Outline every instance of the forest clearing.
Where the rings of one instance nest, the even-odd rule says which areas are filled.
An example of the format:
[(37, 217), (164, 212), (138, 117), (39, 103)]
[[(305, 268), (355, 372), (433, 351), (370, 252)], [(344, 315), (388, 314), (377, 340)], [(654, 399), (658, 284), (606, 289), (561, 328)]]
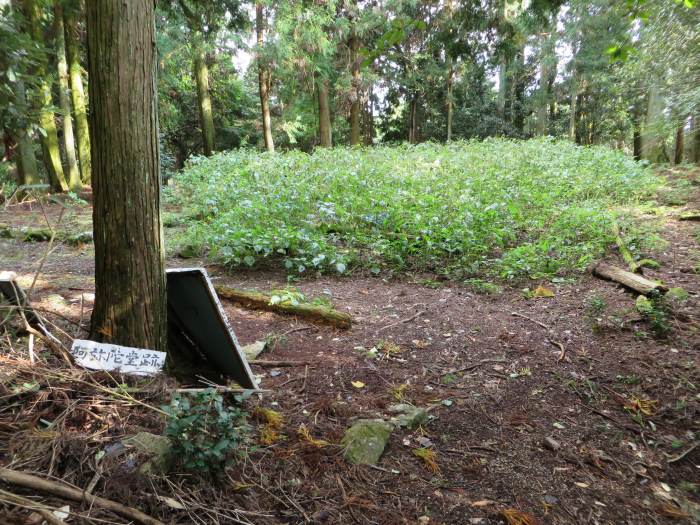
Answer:
[(0, 524), (34, 525), (169, 524), (585, 525), (700, 524), (700, 53), (700, 8), (694, 0), (250, 0), (0, 0)]

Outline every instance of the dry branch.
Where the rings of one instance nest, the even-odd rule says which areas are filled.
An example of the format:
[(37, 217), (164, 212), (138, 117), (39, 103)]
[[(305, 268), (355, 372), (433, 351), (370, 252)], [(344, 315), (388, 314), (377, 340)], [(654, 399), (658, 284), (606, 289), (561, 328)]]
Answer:
[(113, 512), (121, 516), (145, 525), (164, 525), (162, 522), (138, 510), (107, 499), (92, 495), (63, 483), (44, 479), (35, 476), (5, 468), (0, 468), (0, 479), (8, 483), (51, 494), (75, 501), (85, 502), (94, 507), (99, 507)]
[(218, 296), (247, 308), (257, 310), (261, 310), (301, 317), (309, 320), (331, 325), (337, 328), (346, 329), (350, 328), (352, 324), (352, 319), (350, 315), (336, 310), (327, 306), (304, 303), (294, 305), (287, 302), (272, 304), (270, 296), (259, 292), (242, 290), (226, 286), (219, 285), (215, 287)]
[(655, 291), (664, 293), (669, 290), (665, 285), (652, 281), (634, 273), (603, 263), (599, 263), (593, 270), (594, 275), (603, 279), (615, 282), (642, 295), (648, 295)]

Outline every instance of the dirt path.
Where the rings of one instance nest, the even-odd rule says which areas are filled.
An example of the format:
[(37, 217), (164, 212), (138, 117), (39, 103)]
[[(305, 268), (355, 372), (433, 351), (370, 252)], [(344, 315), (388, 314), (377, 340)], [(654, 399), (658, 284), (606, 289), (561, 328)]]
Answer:
[[(554, 297), (526, 299), (519, 286), (491, 295), (479, 294), (469, 287), (424, 276), (388, 282), (375, 277), (320, 277), (294, 283), (307, 297), (326, 297), (358, 321), (349, 331), (337, 331), (272, 314), (225, 307), (242, 343), (277, 335), (266, 359), (309, 361), (309, 367), (255, 368), (269, 394), (253, 402), (282, 412), (285, 438), (270, 446), (260, 446), (232, 476), (240, 485), (213, 489), (183, 478), (176, 483), (247, 510), (252, 523), (365, 523), (504, 524), (503, 509), (515, 509), (552, 524), (603, 524), (692, 523), (693, 502), (699, 500), (700, 447), (673, 462), (700, 440), (700, 277), (691, 270), (700, 264), (699, 224), (669, 219), (662, 235), (670, 244), (655, 256), (662, 268), (644, 273), (690, 293), (667, 322), (672, 331), (667, 339), (656, 339), (634, 308), (635, 297), (610, 283), (585, 275), (574, 282), (525, 284), (532, 289), (541, 284), (554, 292)], [(315, 448), (296, 436), (299, 425), (306, 424), (313, 436), (337, 444), (346, 428), (358, 417), (382, 417), (399, 400), (430, 408), (430, 420), (419, 431), (395, 430), (377, 468), (347, 465), (338, 446)], [(85, 320), (92, 290), (92, 246), (58, 246), (47, 260), (34, 297), (38, 305), (78, 321), (82, 296)], [(0, 238), (0, 270), (15, 270), (28, 282), (47, 245)], [(231, 274), (212, 266), (208, 268), (217, 282), (264, 290), (286, 286), (285, 275), (265, 272)], [(15, 207), (0, 213), (0, 223), (40, 222), (39, 215)], [(412, 451), (426, 445), (436, 450), (439, 473), (432, 473)], [(152, 512), (175, 522), (189, 523), (187, 513), (150, 503)], [(97, 485), (102, 494), (117, 498), (125, 489), (115, 482)], [(197, 261), (170, 259), (169, 266), (194, 266)], [(372, 347), (379, 347), (378, 357), (366, 356)], [(75, 328), (52, 319), (73, 335)], [(386, 341), (397, 345), (385, 356)], [(641, 410), (650, 401), (649, 415)], [(613, 253), (608, 260), (620, 264)]]

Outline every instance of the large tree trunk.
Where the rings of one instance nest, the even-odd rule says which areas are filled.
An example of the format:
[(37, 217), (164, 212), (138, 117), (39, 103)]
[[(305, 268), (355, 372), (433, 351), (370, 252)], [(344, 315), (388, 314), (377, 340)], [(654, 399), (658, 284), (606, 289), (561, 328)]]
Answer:
[(675, 143), (674, 160), (674, 164), (678, 165), (683, 163), (685, 144), (684, 137), (685, 139), (685, 120), (678, 125), (676, 132)]
[[(258, 69), (259, 93), (261, 105), (263, 132), (265, 146), (268, 151), (274, 151), (274, 146), (269, 104), (269, 95), (271, 83), (271, 74), (268, 64), (264, 63), (260, 51), (258, 54)], [(256, 22), (257, 44), (259, 51), (262, 47), (264, 38), (264, 30), (263, 7), (260, 2), (256, 2)]]
[(325, 79), (319, 79), (318, 84), (319, 125), (320, 146), (325, 147), (332, 147), (332, 135), (329, 96), (329, 92), (328, 81)]
[(70, 190), (78, 192), (82, 188), (81, 177), (77, 161), (75, 146), (69, 89), (68, 70), (66, 54), (63, 18), (63, 10), (61, 2), (57, 1), (54, 5), (54, 28), (56, 43), (56, 56), (59, 86), (59, 99), (62, 115), (64, 144), (68, 170), (68, 182)]
[(205, 55), (204, 44), (200, 35), (196, 35), (194, 39), (194, 74), (197, 87), (197, 94), (203, 143), (203, 151), (205, 156), (211, 156), (214, 150), (215, 135), (213, 117), (212, 106), (209, 83), (209, 73)]
[(361, 133), (360, 126), (361, 99), (360, 94), (360, 84), (361, 86), (360, 71), (359, 40), (355, 32), (354, 26), (352, 32), (350, 39), (350, 52), (352, 80), (351, 95), (350, 120), (350, 145), (356, 145), (360, 144), (360, 137)]
[[(40, 135), (44, 162), (52, 188), (56, 191), (68, 191), (68, 185), (65, 179), (60, 156), (59, 143), (54, 113), (52, 109), (53, 105), (50, 85), (46, 61), (42, 59), (38, 61), (34, 72), (39, 81), (39, 96), (36, 104), (36, 108), (39, 114), (39, 125), (43, 131)], [(28, 25), (29, 32), (37, 45), (45, 46), (35, 0), (24, 0), (24, 10)]]
[(79, 44), (80, 40), (76, 21), (80, 11), (80, 0), (69, 0), (64, 11), (64, 17), (66, 52), (70, 84), (70, 91), (76, 127), (78, 157), (82, 182), (86, 184), (91, 184), (91, 169), (90, 146), (89, 127), (87, 115), (80, 60)]
[(155, 14), (153, 0), (102, 0), (87, 2), (88, 54), (89, 61), (91, 138), (93, 169), (93, 218), (95, 257), (95, 302), (91, 324), (91, 338), (118, 344), (162, 351), (166, 350), (166, 286), (162, 227), (160, 212), (160, 185), (156, 81)]

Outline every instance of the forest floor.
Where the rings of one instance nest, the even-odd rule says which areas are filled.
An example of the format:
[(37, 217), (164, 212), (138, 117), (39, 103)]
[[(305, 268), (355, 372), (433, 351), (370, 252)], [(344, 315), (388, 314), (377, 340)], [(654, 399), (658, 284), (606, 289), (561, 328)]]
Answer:
[[(260, 358), (310, 363), (304, 367), (253, 367), (266, 391), (246, 401), (249, 412), (259, 405), (280, 412), (284, 417), (281, 440), (258, 447), (229, 470), (226, 480), (214, 485), (192, 475), (137, 476), (121, 462), (97, 466), (96, 453), (139, 431), (163, 432), (163, 417), (141, 405), (111, 398), (85, 375), (68, 369), (46, 351), (34, 366), (28, 363), (26, 339), (3, 342), (0, 370), (0, 464), (63, 479), (82, 489), (96, 478), (93, 493), (140, 509), (167, 523), (221, 523), (534, 524), (626, 524), (695, 523), (700, 517), (700, 227), (697, 222), (676, 220), (670, 213), (660, 235), (669, 243), (654, 256), (661, 266), (644, 274), (690, 293), (662, 322), (669, 335), (659, 339), (635, 308), (635, 295), (586, 273), (574, 280), (503, 285), (499, 293), (479, 294), (471, 288), (426, 274), (387, 280), (367, 275), (307, 277), (293, 284), (307, 297), (325, 297), (356, 320), (350, 330), (338, 330), (267, 312), (256, 312), (225, 304), (226, 312), (242, 345), (266, 338), (274, 343)], [(33, 304), (68, 337), (84, 337), (94, 286), (92, 245), (58, 243), (46, 258), (33, 293)], [(400, 401), (429, 409), (429, 420), (417, 430), (395, 429), (377, 466), (351, 466), (345, 461), (339, 439), (356, 418), (386, 417), (388, 407)], [(206, 266), (215, 283), (265, 291), (287, 287), (286, 275), (276, 272), (231, 272), (201, 260), (168, 258), (167, 267)], [(0, 270), (15, 271), (28, 289), (49, 243), (0, 238)], [(6, 484), (0, 488), (41, 501), (53, 508), (69, 504), (73, 512), (68, 523), (124, 523), (123, 517)], [(42, 228), (45, 216), (36, 204), (0, 208), (0, 225)], [(0, 523), (30, 523), (31, 512), (0, 491)], [(90, 208), (81, 206), (64, 214), (60, 229), (73, 233), (90, 230)], [(140, 400), (156, 406), (167, 403), (173, 380), (165, 380)], [(298, 433), (301, 424), (330, 445), (319, 448)], [(412, 451), (428, 447), (436, 452), (433, 469)], [(522, 290), (540, 285), (553, 292), (553, 297), (531, 297)], [(700, 187), (685, 204), (686, 208), (700, 208)], [(52, 222), (58, 219), (59, 205), (50, 204), (45, 213)], [(624, 266), (616, 251), (610, 248), (608, 263)], [(261, 426), (253, 420), (252, 441), (257, 441)], [(697, 180), (698, 171), (671, 174)], [(366, 352), (378, 347), (376, 357)]]

